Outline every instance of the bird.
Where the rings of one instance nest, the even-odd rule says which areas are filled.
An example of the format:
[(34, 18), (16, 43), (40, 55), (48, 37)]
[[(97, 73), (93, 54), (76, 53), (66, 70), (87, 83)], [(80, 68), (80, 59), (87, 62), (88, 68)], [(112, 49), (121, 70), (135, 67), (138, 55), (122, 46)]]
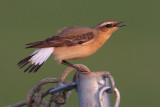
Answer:
[(67, 66), (75, 68), (76, 70), (80, 70), (82, 71), (84, 70), (80, 69), (67, 61), (67, 60), (80, 59), (87, 57), (91, 55), (97, 51), (109, 38), (112, 34), (114, 32), (119, 28), (127, 25), (122, 24), (124, 23), (112, 20), (108, 20), (108, 21), (101, 22), (101, 23), (94, 27), (76, 26), (70, 27), (66, 27), (62, 29), (59, 30), (57, 34), (49, 38), (35, 42), (26, 44), (28, 46), (25, 48), (35, 48), (35, 51), (29, 55), (29, 56), (18, 62), (18, 64), (17, 64), (19, 68), (20, 69), (27, 65), (30, 65), (23, 71), (26, 72), (37, 72), (39, 69), (49, 57), (49, 56), (53, 55), (56, 61), (61, 64), (67, 65)]

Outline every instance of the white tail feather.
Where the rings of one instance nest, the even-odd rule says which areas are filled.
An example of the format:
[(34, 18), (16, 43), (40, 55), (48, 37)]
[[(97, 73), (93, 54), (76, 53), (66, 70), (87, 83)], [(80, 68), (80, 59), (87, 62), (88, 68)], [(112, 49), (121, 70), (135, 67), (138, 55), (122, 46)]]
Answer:
[(45, 62), (52, 53), (53, 53), (54, 49), (55, 48), (51, 47), (49, 48), (39, 48), (34, 51), (31, 55), (33, 55), (31, 59), (28, 61), (33, 62), (31, 63), (35, 65), (39, 64), (40, 65)]

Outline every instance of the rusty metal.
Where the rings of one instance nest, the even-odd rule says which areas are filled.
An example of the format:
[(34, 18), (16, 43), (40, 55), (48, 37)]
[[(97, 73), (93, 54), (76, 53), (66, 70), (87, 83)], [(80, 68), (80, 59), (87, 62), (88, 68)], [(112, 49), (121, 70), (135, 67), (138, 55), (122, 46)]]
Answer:
[[(79, 72), (77, 80), (77, 86), (79, 98), (79, 107), (101, 107), (99, 103), (99, 89), (103, 87), (105, 85), (109, 85), (109, 80), (108, 78), (104, 79), (102, 79), (102, 75), (104, 74), (108, 75), (110, 73), (108, 72)], [(110, 101), (109, 94), (107, 93), (103, 93), (102, 97), (103, 101), (102, 101), (103, 103), (103, 107), (110, 107)]]
[[(71, 72), (75, 69), (71, 67), (68, 67), (62, 74), (60, 78), (59, 83), (63, 82), (65, 79), (69, 74)], [(89, 68), (86, 66), (82, 64), (75, 64), (73, 65), (88, 72), (90, 72)]]
[[(76, 72), (73, 78), (73, 82), (67, 83), (65, 80), (65, 79), (69, 74), (70, 72), (74, 70), (74, 68), (70, 67), (66, 69), (64, 73), (63, 72), (60, 78), (47, 78), (42, 80), (35, 86), (34, 86), (28, 94), (27, 97), (27, 99), (16, 104), (7, 107), (20, 107), (24, 105), (26, 105), (29, 107), (44, 105), (46, 107), (61, 107), (59, 106), (66, 103), (68, 98), (71, 93), (70, 90), (75, 89), (77, 89), (78, 94), (79, 98), (79, 107), (110, 107), (110, 97), (109, 97), (112, 92), (114, 92), (116, 99), (114, 106), (114, 107), (118, 107), (120, 102), (120, 94), (118, 90), (115, 86), (115, 83), (113, 78), (110, 74), (109, 72), (90, 72), (90, 71), (85, 65), (79, 64), (75, 64), (74, 66), (78, 67), (86, 71), (87, 72), (82, 72), (78, 71)], [(43, 88), (44, 85), (49, 83), (57, 83), (57, 85), (51, 88), (49, 88), (46, 92)], [(47, 101), (43, 98), (50, 94), (51, 94), (49, 101)], [(52, 104), (54, 101), (55, 105), (53, 106)], [(110, 82), (110, 86), (109, 84)]]
[[(100, 90), (99, 95), (99, 99), (100, 107), (104, 107), (103, 104), (102, 100), (103, 101), (102, 95), (110, 90), (111, 90), (111, 86), (105, 86)], [(115, 95), (116, 99), (114, 106), (115, 107), (119, 107), (120, 101), (120, 93), (118, 89), (116, 88), (114, 88), (114, 91), (113, 91)]]
[(110, 80), (111, 85), (111, 89), (108, 91), (111, 93), (113, 93), (115, 89), (115, 84), (113, 76), (109, 74), (103, 74), (102, 76), (104, 79), (107, 78)]

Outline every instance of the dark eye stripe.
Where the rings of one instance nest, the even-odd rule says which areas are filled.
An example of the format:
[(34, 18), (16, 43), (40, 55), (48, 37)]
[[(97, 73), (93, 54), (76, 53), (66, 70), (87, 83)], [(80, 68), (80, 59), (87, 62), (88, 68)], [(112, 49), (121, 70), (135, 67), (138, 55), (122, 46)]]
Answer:
[(109, 28), (113, 27), (112, 24), (107, 24), (106, 27)]

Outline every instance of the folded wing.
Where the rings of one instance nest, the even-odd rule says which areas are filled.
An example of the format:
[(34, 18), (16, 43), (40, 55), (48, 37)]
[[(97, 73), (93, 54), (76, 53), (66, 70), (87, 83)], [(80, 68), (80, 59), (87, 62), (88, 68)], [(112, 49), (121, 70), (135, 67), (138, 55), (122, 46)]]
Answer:
[(65, 46), (69, 47), (70, 46), (74, 46), (80, 44), (82, 44), (93, 39), (94, 38), (94, 34), (93, 29), (85, 27), (69, 27), (71, 28), (66, 28), (64, 29), (58, 34), (50, 38), (48, 38), (44, 40), (32, 43), (26, 44), (31, 46), (25, 47), (28, 48), (39, 48), (54, 47), (60, 47)]

